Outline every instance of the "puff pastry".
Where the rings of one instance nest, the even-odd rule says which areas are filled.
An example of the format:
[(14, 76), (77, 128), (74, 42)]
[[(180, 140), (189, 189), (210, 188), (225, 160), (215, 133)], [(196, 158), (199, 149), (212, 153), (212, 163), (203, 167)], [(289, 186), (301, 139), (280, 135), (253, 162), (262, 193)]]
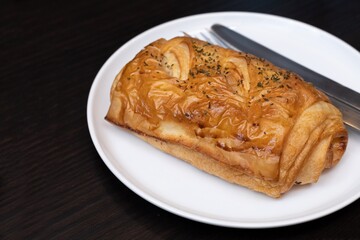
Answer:
[(330, 103), (327, 97), (295, 73), (279, 68), (267, 61), (252, 55), (222, 48), (190, 37), (177, 37), (170, 40), (160, 39), (145, 47), (117, 75), (111, 87), (111, 103), (105, 119), (117, 125), (130, 130), (154, 146), (170, 154), (186, 161), (198, 168), (228, 181), (274, 197), (279, 197), (295, 184), (315, 183), (325, 168), (329, 168), (337, 164), (345, 151), (348, 139), (340, 111)]

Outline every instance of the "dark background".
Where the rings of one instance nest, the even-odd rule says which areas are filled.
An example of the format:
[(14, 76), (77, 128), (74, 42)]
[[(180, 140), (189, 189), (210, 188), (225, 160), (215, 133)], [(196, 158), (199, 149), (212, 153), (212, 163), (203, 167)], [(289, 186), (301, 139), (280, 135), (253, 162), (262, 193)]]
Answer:
[(309, 23), (333, 34), (360, 51), (360, 1), (240, 1), (232, 0), (222, 1), (202, 0), (122, 1), (102, 1), (98, 0), (80, 1), (19, 1), (1, 1), (0, 6), (0, 190), (0, 239), (211, 239), (360, 239), (360, 201), (355, 202), (339, 211), (323, 218), (294, 226), (272, 229), (254, 230), (225, 228), (203, 224), (182, 218), (167, 212), (145, 201), (126, 187), (108, 170), (95, 150), (88, 131), (86, 116), (87, 97), (95, 76), (107, 58), (123, 44), (143, 31), (166, 21), (193, 14), (218, 11), (247, 11), (267, 13), (283, 16)]

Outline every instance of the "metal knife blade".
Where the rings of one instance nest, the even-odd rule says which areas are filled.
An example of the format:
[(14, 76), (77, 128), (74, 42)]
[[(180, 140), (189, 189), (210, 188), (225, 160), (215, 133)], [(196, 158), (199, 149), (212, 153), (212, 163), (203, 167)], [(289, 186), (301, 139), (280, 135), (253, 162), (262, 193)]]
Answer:
[(246, 52), (265, 59), (282, 68), (287, 69), (296, 73), (303, 77), (305, 80), (314, 84), (314, 86), (326, 93), (334, 105), (339, 108), (343, 115), (344, 122), (355, 129), (360, 130), (360, 95), (359, 93), (340, 84), (293, 61), (254, 41), (220, 24), (214, 24), (211, 28), (213, 32), (218, 37), (237, 49), (241, 51)]

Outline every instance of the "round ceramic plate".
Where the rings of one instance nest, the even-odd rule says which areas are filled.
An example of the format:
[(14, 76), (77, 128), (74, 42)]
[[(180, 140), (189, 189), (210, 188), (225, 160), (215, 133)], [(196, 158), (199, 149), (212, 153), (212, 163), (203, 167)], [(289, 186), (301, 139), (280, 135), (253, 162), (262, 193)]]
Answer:
[(348, 148), (342, 160), (335, 168), (325, 171), (317, 184), (296, 187), (279, 199), (273, 199), (267, 196), (227, 182), (201, 171), (182, 161), (156, 149), (122, 129), (106, 122), (104, 119), (110, 103), (109, 96), (110, 88), (114, 78), (124, 65), (129, 61), (146, 45), (159, 38), (170, 38), (181, 35), (185, 32), (195, 34), (210, 28), (213, 23), (220, 23), (230, 27), (248, 37), (328, 77), (360, 92), (360, 83), (357, 79), (360, 75), (360, 53), (337, 38), (321, 30), (303, 23), (286, 18), (264, 14), (240, 12), (220, 12), (191, 16), (171, 21), (150, 29), (130, 40), (116, 51), (106, 62), (96, 76), (89, 95), (87, 110), (88, 125), (93, 142), (102, 159), (115, 176), (133, 191), (146, 200), (172, 213), (197, 221), (221, 226), (245, 228), (261, 228), (291, 225), (315, 219), (331, 213), (349, 204), (359, 198), (360, 194), (360, 160), (360, 134), (349, 129), (349, 139)]

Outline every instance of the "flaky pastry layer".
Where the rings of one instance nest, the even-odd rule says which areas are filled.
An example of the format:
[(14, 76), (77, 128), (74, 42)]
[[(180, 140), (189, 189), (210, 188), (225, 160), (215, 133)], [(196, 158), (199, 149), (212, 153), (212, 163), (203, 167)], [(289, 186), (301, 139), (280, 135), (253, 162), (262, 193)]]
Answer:
[(347, 143), (347, 132), (343, 124), (341, 113), (331, 104), (326, 96), (294, 73), (277, 67), (267, 61), (248, 54), (226, 49), (190, 37), (178, 37), (170, 40), (159, 39), (147, 46), (140, 52), (121, 71), (114, 80), (111, 90), (111, 104), (105, 119), (115, 124), (131, 130), (156, 147), (173, 155), (189, 162), (198, 168), (227, 180), (274, 197), (278, 197), (289, 190), (295, 183), (304, 184), (316, 182), (324, 169), (336, 165), (344, 153)]

